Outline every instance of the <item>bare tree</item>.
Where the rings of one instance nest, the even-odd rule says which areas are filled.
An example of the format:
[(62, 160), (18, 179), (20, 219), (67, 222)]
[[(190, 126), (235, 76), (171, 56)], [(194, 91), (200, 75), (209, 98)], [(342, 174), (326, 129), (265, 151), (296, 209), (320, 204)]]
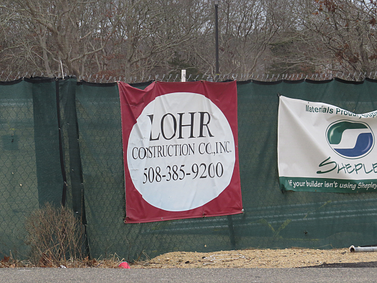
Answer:
[[(141, 81), (158, 74), (177, 74), (184, 67), (192, 74), (215, 75), (214, 13), (214, 0), (115, 0), (111, 1), (71, 0), (4, 0), (0, 6), (0, 66), (4, 72), (37, 74), (42, 73), (48, 76), (74, 75), (78, 77), (85, 75), (136, 77)], [(220, 74), (238, 74), (267, 73), (274, 74), (291, 73), (355, 72), (370, 73), (377, 67), (376, 17), (377, 5), (375, 0), (220, 0), (219, 4)]]
[[(41, 50), (40, 56), (44, 63), (47, 73), (50, 68), (49, 64), (53, 62), (60, 67), (62, 72), (65, 66), (67, 73), (80, 76), (80, 68), (86, 57), (103, 50), (111, 34), (102, 32), (104, 27), (99, 26), (104, 16), (104, 11), (100, 9), (105, 8), (105, 4), (100, 1), (96, 2), (90, 1), (70, 1), (66, 0), (48, 1), (15, 0), (20, 8), (20, 17), (29, 23), (29, 30), (34, 30), (39, 44), (36, 44)], [(100, 39), (95, 41), (94, 38)], [(101, 36), (98, 36), (99, 32)]]
[(116, 70), (126, 77), (133, 76), (143, 77), (152, 74), (164, 72), (169, 72), (172, 67), (169, 63), (173, 60), (177, 53), (184, 53), (191, 41), (197, 36), (197, 32), (201, 29), (205, 20), (202, 16), (203, 4), (198, 0), (184, 0), (178, 1), (174, 0), (144, 1), (119, 1), (116, 5), (115, 11), (122, 20), (116, 25), (111, 21), (116, 30), (110, 40), (111, 42), (104, 51), (103, 56), (111, 56), (111, 69)]
[(374, 1), (370, 1), (357, 0), (353, 1), (347, 0), (313, 0), (301, 2), (300, 7), (297, 14), (302, 22), (303, 30), (299, 38), (309, 44), (307, 45), (313, 47), (312, 62), (316, 65), (316, 69), (322, 72), (331, 71), (329, 72), (362, 73), (368, 73), (377, 67), (374, 54), (377, 54), (377, 44), (375, 30), (375, 19), (376, 13)]
[[(255, 72), (267, 72), (270, 66), (271, 54), (269, 50), (270, 43), (282, 32), (287, 29), (292, 25), (292, 16), (289, 16), (290, 10), (290, 4), (283, 0), (242, 0), (238, 1), (232, 0), (222, 0), (219, 5), (220, 53), (220, 73), (225, 74), (251, 74)], [(213, 22), (213, 12), (210, 8), (207, 14), (210, 14), (207, 25), (208, 29), (202, 28), (206, 32), (198, 37), (193, 47), (196, 52), (197, 57), (200, 58), (207, 67), (206, 72), (214, 76), (214, 38), (213, 31), (214, 27)]]

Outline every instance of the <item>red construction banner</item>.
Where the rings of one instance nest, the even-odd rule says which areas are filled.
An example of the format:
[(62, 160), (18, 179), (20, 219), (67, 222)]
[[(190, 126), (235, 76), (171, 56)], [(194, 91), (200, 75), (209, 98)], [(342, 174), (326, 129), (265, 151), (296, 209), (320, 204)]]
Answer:
[(126, 223), (138, 223), (200, 217), (228, 215), (243, 213), (238, 158), (237, 93), (236, 82), (217, 83), (200, 81), (180, 83), (154, 82), (142, 91), (122, 82), (118, 83), (120, 94), (126, 194)]

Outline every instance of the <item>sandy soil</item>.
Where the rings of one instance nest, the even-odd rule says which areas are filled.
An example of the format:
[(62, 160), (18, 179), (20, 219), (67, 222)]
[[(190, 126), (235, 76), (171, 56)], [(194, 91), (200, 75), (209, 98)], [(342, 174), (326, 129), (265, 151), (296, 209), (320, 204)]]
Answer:
[(326, 266), (330, 264), (336, 264), (345, 265), (349, 263), (368, 263), (373, 266), (375, 261), (377, 262), (377, 252), (350, 252), (349, 248), (328, 250), (292, 248), (288, 249), (273, 250), (271, 249), (255, 249), (245, 250), (223, 251), (208, 253), (184, 252), (174, 252), (161, 255), (148, 261), (133, 264), (130, 268), (287, 268), (316, 266)]

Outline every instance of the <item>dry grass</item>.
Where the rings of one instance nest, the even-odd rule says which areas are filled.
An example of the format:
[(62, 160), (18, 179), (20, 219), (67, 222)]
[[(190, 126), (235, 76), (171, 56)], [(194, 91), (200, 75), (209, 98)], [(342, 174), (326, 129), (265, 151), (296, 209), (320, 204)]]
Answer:
[[(70, 209), (63, 207), (57, 208), (48, 204), (31, 214), (26, 221), (25, 229), (28, 233), (27, 243), (32, 247), (29, 261), (19, 261), (10, 256), (5, 256), (0, 262), (0, 268), (33, 267), (89, 268), (118, 268), (119, 264), (126, 260), (119, 258), (116, 254), (105, 259), (91, 259), (85, 255), (84, 244), (84, 230), (80, 220), (76, 218)], [(325, 264), (338, 264), (368, 262), (377, 262), (377, 253), (371, 252), (350, 252), (348, 248), (328, 250), (293, 248), (288, 249), (255, 249), (224, 251), (206, 253), (186, 252), (173, 252), (161, 255), (146, 261), (130, 263), (131, 268), (290, 268), (312, 266), (317, 266)]]
[(0, 268), (8, 268), (27, 267), (31, 268), (32, 267), (49, 267), (72, 268), (118, 268), (119, 264), (124, 260), (119, 258), (117, 255), (113, 255), (113, 256), (106, 259), (90, 259), (86, 257), (82, 259), (71, 259), (58, 262), (54, 262), (54, 264), (48, 265), (42, 265), (38, 263), (37, 264), (33, 263), (29, 260), (21, 261), (15, 259), (10, 256), (8, 257), (4, 256), (4, 257), (0, 262)]
[(377, 253), (369, 252), (356, 252), (351, 253), (348, 248), (328, 250), (291, 248), (289, 249), (255, 249), (245, 250), (223, 251), (209, 253), (183, 252), (175, 252), (161, 255), (148, 261), (134, 264), (131, 268), (291, 268), (313, 266), (318, 266), (323, 264), (340, 263), (351, 263), (370, 262), (377, 261)]
[[(131, 269), (162, 268), (292, 268), (312, 266), (318, 266), (323, 264), (342, 263), (350, 263), (373, 262), (377, 261), (377, 253), (371, 252), (359, 252), (351, 253), (348, 248), (327, 250), (291, 248), (289, 249), (279, 249), (275, 250), (269, 249), (255, 249), (245, 250), (223, 251), (208, 253), (186, 252), (174, 252), (161, 255), (147, 261), (131, 263)], [(81, 268), (118, 268), (119, 264), (124, 260), (115, 255), (105, 259), (92, 259), (86, 258), (79, 260), (68, 260), (60, 262), (52, 267)], [(21, 267), (36, 267), (41, 266), (33, 264), (29, 261), (18, 261), (9, 257), (5, 257), (0, 262), (0, 267), (10, 268)]]

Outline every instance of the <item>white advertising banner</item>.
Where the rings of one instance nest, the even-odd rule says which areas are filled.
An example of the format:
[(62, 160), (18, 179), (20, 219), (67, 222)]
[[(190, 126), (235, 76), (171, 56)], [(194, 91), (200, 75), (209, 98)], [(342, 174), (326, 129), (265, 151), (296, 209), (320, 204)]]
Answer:
[(377, 133), (377, 111), (361, 114), (356, 114), (333, 105), (317, 102), (312, 102), (280, 96), (279, 102), (278, 125), (278, 163), (279, 179), (282, 190), (318, 192), (332, 192), (345, 193), (377, 191), (377, 152), (375, 146), (375, 133)]

